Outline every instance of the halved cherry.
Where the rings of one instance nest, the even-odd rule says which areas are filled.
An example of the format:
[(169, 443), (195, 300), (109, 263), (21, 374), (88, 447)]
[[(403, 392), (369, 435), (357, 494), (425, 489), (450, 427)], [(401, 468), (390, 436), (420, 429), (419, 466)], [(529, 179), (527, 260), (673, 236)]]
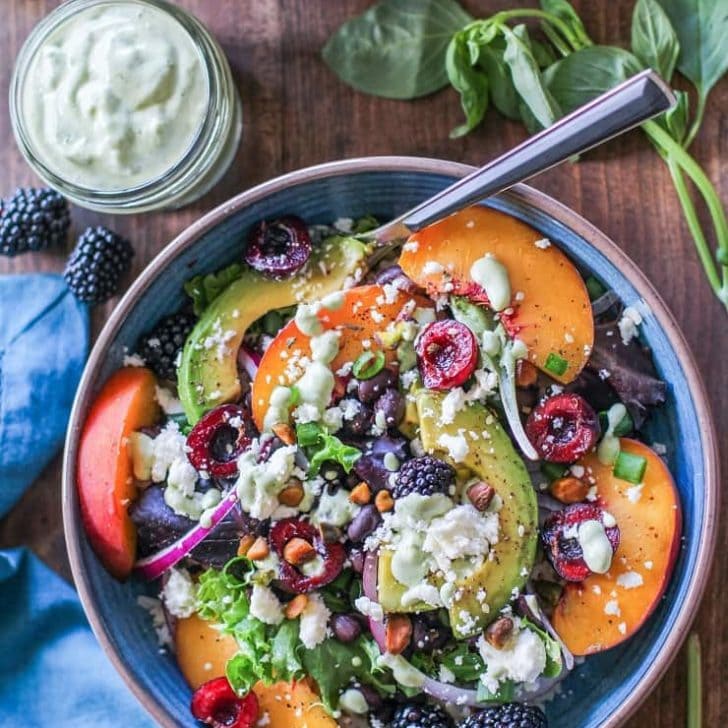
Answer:
[[(307, 593), (330, 583), (341, 573), (346, 556), (344, 545), (337, 542), (327, 542), (322, 532), (309, 522), (293, 518), (276, 521), (270, 529), (269, 540), (280, 559), (279, 570), (279, 580), (282, 588), (294, 593)], [(285, 547), (294, 538), (303, 539), (312, 545), (322, 561), (320, 568), (310, 575), (305, 574), (284, 558)]]
[(574, 393), (560, 393), (544, 400), (533, 409), (528, 418), (525, 429), (529, 439), (541, 456), (548, 461), (563, 463), (574, 462), (594, 448), (599, 434), (599, 424), (597, 414), (582, 396)]
[[(605, 511), (597, 505), (589, 503), (577, 503), (550, 515), (542, 527), (541, 536), (547, 555), (557, 573), (565, 580), (573, 582), (583, 581), (592, 573), (584, 560), (582, 548), (578, 539), (578, 528), (583, 523), (591, 520), (601, 522), (614, 555), (618, 547), (620, 539), (620, 531), (617, 525), (605, 525)], [(610, 524), (615, 524), (613, 518)]]
[(206, 471), (210, 476), (220, 478), (233, 477), (238, 473), (237, 459), (250, 445), (255, 433), (249, 413), (241, 405), (227, 404), (216, 408), (205, 414), (192, 429), (187, 438), (188, 458), (191, 464), (199, 471)]
[(219, 677), (202, 684), (193, 695), (191, 703), (191, 711), (194, 718), (214, 728), (251, 728), (257, 723), (259, 710), (257, 697), (252, 691), (243, 697), (239, 697), (233, 690), (226, 677)]
[(269, 277), (277, 279), (288, 278), (300, 270), (306, 263), (311, 255), (312, 245), (308, 230), (304, 222), (296, 216), (288, 215), (273, 221), (261, 221), (253, 227), (249, 234), (245, 257), (246, 262), (254, 269)]
[(450, 320), (432, 322), (422, 332), (417, 342), (416, 350), (419, 369), (425, 388), (442, 391), (464, 384), (476, 368), (478, 356), (478, 346), (474, 335), (468, 327), (458, 322)]

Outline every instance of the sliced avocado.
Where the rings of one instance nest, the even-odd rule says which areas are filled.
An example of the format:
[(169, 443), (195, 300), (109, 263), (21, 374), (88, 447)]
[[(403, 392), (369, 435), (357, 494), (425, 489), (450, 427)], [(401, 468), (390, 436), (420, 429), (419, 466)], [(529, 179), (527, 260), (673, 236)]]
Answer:
[(323, 242), (321, 246), (315, 248), (304, 272), (286, 280), (269, 279), (250, 269), (246, 269), (241, 277), (231, 283), (207, 308), (186, 341), (178, 374), (178, 391), (189, 424), (195, 424), (205, 412), (218, 405), (237, 400), (241, 392), (237, 369), (237, 353), (247, 328), (257, 319), (271, 310), (317, 299), (342, 289), (346, 280), (361, 266), (368, 248), (361, 242), (350, 237), (336, 237)]
[(409, 588), (394, 578), (391, 563), (394, 552), (388, 549), (381, 549), (379, 553), (377, 572), (377, 588), (378, 600), (384, 612), (422, 612), (437, 608), (422, 602), (414, 602), (403, 607), (402, 598)]
[[(474, 475), (492, 486), (503, 503), (499, 511), (499, 542), (492, 546), (491, 558), (468, 577), (457, 582), (453, 592), (454, 598), (449, 608), (451, 625), (456, 637), (463, 638), (477, 633), (498, 616), (499, 611), (511, 600), (514, 589), (522, 589), (535, 562), (538, 534), (538, 512), (536, 495), (525, 466), (495, 414), (481, 404), (472, 403), (456, 414), (451, 424), (441, 424), (443, 394), (421, 389), (417, 394), (417, 405), (420, 421), (420, 435), (425, 451), (450, 460), (437, 441), (444, 434), (465, 437), (469, 450), (462, 462), (452, 464), (466, 466)], [(471, 437), (470, 432), (476, 433), (477, 439)]]

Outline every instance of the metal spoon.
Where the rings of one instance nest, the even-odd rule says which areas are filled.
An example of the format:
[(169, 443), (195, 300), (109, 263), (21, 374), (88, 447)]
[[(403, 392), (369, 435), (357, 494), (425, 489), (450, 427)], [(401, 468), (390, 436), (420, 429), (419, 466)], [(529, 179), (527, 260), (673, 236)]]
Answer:
[(412, 233), (465, 207), (501, 192), (612, 138), (671, 108), (676, 102), (673, 92), (653, 70), (646, 70), (577, 109), (554, 124), (395, 219), (358, 237), (375, 242), (377, 246), (391, 245), (406, 238)]

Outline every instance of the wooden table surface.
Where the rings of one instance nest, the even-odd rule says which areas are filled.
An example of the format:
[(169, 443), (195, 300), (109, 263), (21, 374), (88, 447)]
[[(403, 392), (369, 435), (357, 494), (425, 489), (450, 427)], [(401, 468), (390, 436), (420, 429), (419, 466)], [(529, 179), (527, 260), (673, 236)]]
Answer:
[[(492, 113), (481, 129), (462, 140), (449, 140), (448, 131), (461, 120), (458, 100), (450, 89), (416, 102), (385, 101), (358, 94), (338, 81), (320, 60), (319, 50), (331, 32), (349, 17), (367, 8), (368, 0), (184, 0), (179, 3), (196, 13), (212, 30), (227, 52), (244, 104), (244, 138), (234, 164), (220, 184), (203, 199), (183, 211), (111, 218), (73, 208), (73, 227), (76, 234), (90, 224), (104, 223), (132, 239), (136, 250), (133, 274), (137, 274), (163, 246), (193, 221), (231, 195), (284, 172), (329, 160), (367, 155), (396, 154), (430, 156), (472, 163), (483, 162), (523, 139), (524, 129)], [(674, 312), (695, 354), (711, 397), (718, 433), (728, 435), (728, 342), (725, 313), (709, 291), (686, 228), (665, 167), (640, 132), (633, 132), (586, 156), (579, 164), (563, 166), (536, 179), (535, 186), (574, 208), (621, 245), (646, 273)], [(0, 524), (0, 547), (27, 544), (65, 577), (70, 578), (63, 538), (60, 508), (60, 456), (55, 459), (12, 512)], [(711, 583), (695, 622), (703, 645), (705, 727), (719, 726), (728, 712), (728, 626), (722, 579), (728, 577), (728, 541), (721, 535)], [(15, 186), (38, 183), (14, 146), (7, 108), (7, 90), (15, 55), (32, 26), (58, 3), (39, 0), (4, 0), (0, 36), (0, 193), (9, 193)], [(714, 93), (702, 131), (692, 151), (718, 185), (723, 201), (728, 199), (728, 83), (724, 80)], [(650, 725), (668, 728), (685, 725), (686, 669), (682, 652), (654, 692), (628, 725), (633, 728)], [(576, 0), (576, 5), (593, 37), (601, 42), (624, 43), (629, 37), (632, 0)], [(68, 250), (0, 259), (0, 272), (61, 271)], [(520, 1), (468, 0), (465, 4), (473, 15), (486, 15)], [(98, 332), (116, 299), (93, 313), (94, 332)], [(728, 448), (723, 448), (722, 471), (728, 475)], [(728, 509), (728, 499), (723, 500), (723, 517)]]

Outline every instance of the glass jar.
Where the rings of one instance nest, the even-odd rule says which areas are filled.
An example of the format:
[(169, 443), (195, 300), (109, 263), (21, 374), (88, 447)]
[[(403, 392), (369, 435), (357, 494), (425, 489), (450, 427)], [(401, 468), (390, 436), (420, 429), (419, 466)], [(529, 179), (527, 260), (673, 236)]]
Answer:
[[(202, 196), (221, 178), (235, 156), (242, 129), (241, 103), (226, 57), (216, 40), (195, 17), (164, 0), (68, 0), (37, 24), (19, 53), (10, 88), (10, 114), (16, 140), (26, 161), (46, 183), (80, 206), (110, 213), (132, 213), (156, 209), (181, 207)], [(165, 149), (158, 159), (144, 153), (151, 143)], [(131, 158), (134, 144), (138, 145), (136, 160), (121, 172), (123, 162)], [(124, 13), (136, 14), (129, 23), (115, 23), (114, 12), (123, 20)], [(173, 132), (185, 126), (177, 147)], [(145, 59), (142, 40), (152, 40)], [(98, 30), (98, 43), (89, 39)], [(88, 68), (78, 68), (79, 57)], [(106, 36), (102, 35), (101, 17), (104, 21)], [(63, 118), (56, 112), (61, 101)], [(183, 78), (183, 68), (193, 75)], [(121, 101), (128, 106), (118, 113)], [(167, 120), (160, 116), (172, 110)], [(188, 86), (192, 77), (197, 88)], [(153, 30), (152, 20), (161, 24)], [(80, 21), (91, 23), (85, 29)], [(145, 169), (153, 170), (144, 178)]]

